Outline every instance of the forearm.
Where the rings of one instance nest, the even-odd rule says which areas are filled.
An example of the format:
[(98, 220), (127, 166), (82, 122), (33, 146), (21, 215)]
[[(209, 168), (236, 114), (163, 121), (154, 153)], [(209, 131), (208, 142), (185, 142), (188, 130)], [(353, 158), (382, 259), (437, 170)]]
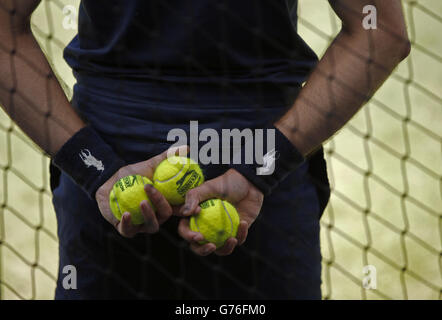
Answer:
[(29, 28), (22, 30), (15, 30), (10, 26), (2, 25), (0, 33), (0, 103), (6, 112), (30, 138), (48, 154), (52, 157), (73, 134), (84, 126), (83, 122), (70, 105), (47, 60)]
[(408, 40), (401, 35), (379, 30), (362, 30), (352, 33), (344, 28), (328, 49), (309, 78), (292, 107), (275, 125), (298, 149), (303, 155), (307, 155), (313, 151), (340, 129), (360, 108), (374, 93), (388, 77), (397, 65), (408, 53)]

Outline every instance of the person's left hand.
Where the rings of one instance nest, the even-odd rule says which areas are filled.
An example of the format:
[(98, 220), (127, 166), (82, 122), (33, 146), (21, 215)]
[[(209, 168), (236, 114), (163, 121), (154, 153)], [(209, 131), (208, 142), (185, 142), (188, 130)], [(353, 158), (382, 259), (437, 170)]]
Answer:
[[(243, 244), (246, 239), (248, 233), (248, 229), (256, 219), (261, 209), (263, 201), (263, 194), (241, 174), (234, 169), (230, 169), (224, 174), (214, 179), (210, 180), (191, 190), (186, 195), (186, 202), (181, 208), (179, 215), (183, 216), (179, 224), (178, 234), (190, 243), (190, 247), (192, 251), (201, 256), (205, 256), (213, 252), (218, 255), (227, 255), (231, 254), (236, 246)], [(228, 201), (236, 207), (240, 217), (240, 221), (236, 238), (231, 237), (225, 243), (223, 247), (216, 249), (215, 244), (211, 243), (201, 245), (197, 242), (203, 240), (202, 234), (191, 230), (189, 226), (189, 220), (188, 216), (199, 213), (201, 209), (198, 204), (203, 201), (212, 198), (219, 198)]]

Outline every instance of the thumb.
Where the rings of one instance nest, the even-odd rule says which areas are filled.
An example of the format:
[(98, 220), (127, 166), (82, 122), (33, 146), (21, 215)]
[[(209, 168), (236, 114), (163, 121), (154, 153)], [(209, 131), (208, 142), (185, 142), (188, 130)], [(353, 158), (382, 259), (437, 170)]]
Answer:
[(224, 198), (225, 191), (223, 193), (224, 185), (223, 180), (218, 178), (213, 179), (205, 182), (201, 185), (195, 188), (188, 191), (186, 195), (185, 203), (182, 207), (180, 211), (183, 216), (188, 216), (199, 211), (198, 205), (203, 201), (208, 199), (222, 197), (220, 198)]

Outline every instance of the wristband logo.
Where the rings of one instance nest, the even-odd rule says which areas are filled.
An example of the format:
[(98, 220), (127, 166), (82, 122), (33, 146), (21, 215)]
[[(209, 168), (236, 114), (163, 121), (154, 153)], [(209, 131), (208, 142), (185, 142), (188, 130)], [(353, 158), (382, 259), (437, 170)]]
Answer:
[[(275, 129), (255, 129), (245, 128), (241, 130), (237, 128), (233, 129), (221, 129), (205, 128), (199, 131), (198, 121), (190, 121), (190, 140), (186, 131), (180, 128), (176, 128), (169, 131), (167, 137), (167, 141), (174, 142), (170, 149), (174, 151), (174, 147), (186, 145), (190, 145), (190, 158), (203, 165), (212, 164), (250, 164), (256, 166), (256, 175), (270, 175), (274, 173), (276, 160), (280, 156), (275, 149), (276, 137)], [(169, 156), (173, 156), (175, 152), (171, 151)]]
[(82, 149), (80, 153), (79, 154), (80, 157), (88, 168), (91, 166), (95, 167), (98, 171), (104, 171), (104, 166), (101, 160), (96, 159), (93, 155), (92, 157), (90, 150), (89, 152), (89, 149)]

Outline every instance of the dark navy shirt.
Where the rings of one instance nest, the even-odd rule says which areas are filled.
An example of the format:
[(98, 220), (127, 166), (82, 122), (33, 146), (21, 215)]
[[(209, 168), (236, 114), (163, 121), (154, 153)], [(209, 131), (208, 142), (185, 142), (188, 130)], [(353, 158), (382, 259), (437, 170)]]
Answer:
[(65, 49), (65, 58), (70, 66), (78, 73), (92, 73), (107, 76), (113, 76), (184, 82), (205, 83), (227, 81), (231, 83), (256, 83), (299, 84), (305, 81), (307, 75), (317, 62), (317, 57), (297, 33), (297, 0), (193, 0), (189, 1), (177, 0), (82, 0), (80, 5), (78, 34)]

